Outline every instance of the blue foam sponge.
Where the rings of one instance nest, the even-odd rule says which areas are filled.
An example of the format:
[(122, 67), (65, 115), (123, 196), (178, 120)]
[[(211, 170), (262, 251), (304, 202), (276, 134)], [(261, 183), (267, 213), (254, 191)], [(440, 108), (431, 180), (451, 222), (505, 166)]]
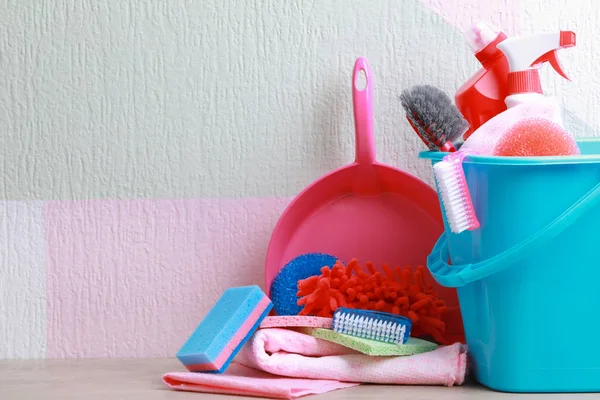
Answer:
[(262, 320), (266, 317), (274, 306), (263, 291), (258, 286), (254, 285), (227, 289), (177, 353), (177, 358), (190, 372), (212, 372), (221, 373), (226, 370), (231, 361), (250, 337), (258, 328)]
[(297, 281), (316, 275), (320, 275), (322, 267), (326, 266), (333, 267), (338, 258), (328, 254), (322, 253), (308, 253), (296, 257), (287, 263), (278, 273), (271, 283), (270, 294), (277, 315), (298, 315), (303, 308), (297, 304), (298, 299), (297, 294)]

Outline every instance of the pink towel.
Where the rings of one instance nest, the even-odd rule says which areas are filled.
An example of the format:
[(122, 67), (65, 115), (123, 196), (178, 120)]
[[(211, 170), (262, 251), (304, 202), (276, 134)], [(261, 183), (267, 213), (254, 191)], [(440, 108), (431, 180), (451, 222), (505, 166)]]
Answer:
[(351, 382), (412, 385), (461, 385), (464, 381), (466, 370), (466, 347), (459, 343), (442, 347), (430, 352), (409, 356), (375, 357), (362, 354), (342, 346), (291, 330), (274, 328), (258, 330), (235, 359), (241, 364), (277, 375), (300, 378), (324, 379)]
[(460, 343), (442, 347), (430, 352), (411, 356), (397, 357), (375, 357), (362, 354), (346, 347), (291, 330), (275, 328), (258, 330), (243, 348), (224, 374), (212, 374), (181, 372), (166, 373), (163, 377), (164, 383), (171, 388), (178, 390), (290, 399), (311, 394), (317, 394), (366, 383), (417, 385), (461, 385), (464, 381), (466, 370), (466, 348)]
[(291, 399), (308, 395), (325, 393), (334, 390), (355, 386), (359, 383), (346, 383), (333, 380), (321, 380), (289, 378), (274, 375), (246, 367), (240, 364), (232, 363), (224, 374), (217, 374), (182, 372), (167, 373), (163, 377), (163, 382), (169, 387), (176, 390), (208, 393), (227, 394), (286, 399)]

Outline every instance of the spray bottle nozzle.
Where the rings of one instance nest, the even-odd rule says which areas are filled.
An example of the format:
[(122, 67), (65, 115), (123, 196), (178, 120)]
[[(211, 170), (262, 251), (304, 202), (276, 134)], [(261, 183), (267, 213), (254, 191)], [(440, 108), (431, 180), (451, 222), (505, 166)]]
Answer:
[(570, 81), (570, 78), (566, 74), (563, 69), (558, 58), (557, 51), (553, 50), (545, 54), (536, 60), (532, 65), (533, 66), (541, 64), (544, 62), (549, 62), (549, 63), (559, 75), (566, 79)]
[(576, 36), (575, 32), (571, 31), (560, 31), (560, 46), (561, 48), (574, 47), (576, 44)]
[(576, 36), (574, 32), (570, 31), (560, 31), (559, 43), (559, 47), (544, 54), (534, 61), (531, 65), (531, 67), (541, 64), (544, 62), (549, 62), (549, 63), (559, 75), (568, 80), (571, 79), (566, 75), (558, 57), (557, 50), (563, 48), (574, 47), (576, 43)]
[(539, 76), (537, 72), (537, 67), (544, 62), (549, 62), (559, 75), (568, 80), (570, 80), (565, 73), (558, 59), (557, 52), (560, 49), (575, 46), (576, 40), (576, 36), (574, 32), (570, 31), (562, 31), (554, 33), (546, 33), (529, 36), (509, 38), (498, 44), (497, 48), (501, 50), (507, 58), (509, 65), (509, 93), (519, 93), (535, 91), (541, 93), (541, 85), (539, 81)]

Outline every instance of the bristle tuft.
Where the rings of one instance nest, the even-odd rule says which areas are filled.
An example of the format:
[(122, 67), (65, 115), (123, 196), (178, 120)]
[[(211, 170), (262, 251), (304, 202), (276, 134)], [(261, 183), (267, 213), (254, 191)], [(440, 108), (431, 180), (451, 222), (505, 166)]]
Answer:
[(439, 192), (440, 192), (442, 203), (444, 207), (447, 220), (452, 232), (457, 233), (477, 228), (479, 224), (474, 211), (469, 191), (464, 175), (461, 162), (457, 162), (450, 160), (444, 160), (434, 165), (434, 173)]
[(423, 141), (431, 151), (439, 151), (441, 147), (448, 141), (453, 142), (459, 139), (463, 133), (467, 131), (469, 124), (445, 92), (431, 85), (417, 85), (402, 91), (400, 96), (400, 100), (408, 119), (412, 126)]
[(393, 320), (368, 313), (361, 310), (352, 310), (346, 309), (342, 311), (334, 313), (332, 325), (334, 331), (347, 335), (389, 343), (401, 344), (405, 343), (410, 334), (410, 321), (401, 319)]

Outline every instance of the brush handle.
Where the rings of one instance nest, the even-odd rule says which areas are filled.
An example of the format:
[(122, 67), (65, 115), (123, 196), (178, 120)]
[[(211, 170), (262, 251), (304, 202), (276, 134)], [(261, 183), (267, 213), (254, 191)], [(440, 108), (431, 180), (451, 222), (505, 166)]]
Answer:
[(456, 150), (455, 146), (454, 145), (451, 141), (447, 141), (446, 143), (441, 146), (439, 151), (442, 152), (455, 152)]
[[(352, 80), (352, 87), (353, 103), (355, 126), (355, 144), (356, 148), (355, 161), (360, 164), (373, 164), (375, 161), (375, 145), (373, 131), (373, 109), (372, 100), (373, 84), (369, 64), (365, 58), (359, 57), (355, 62)], [(361, 90), (358, 86), (358, 79), (360, 71), (363, 71), (366, 81), (366, 86)]]
[(430, 142), (432, 141), (427, 137), (422, 136), (419, 130), (407, 115), (406, 117), (408, 122), (414, 131), (421, 140), (427, 147), (430, 151), (451, 152), (455, 152), (456, 148), (452, 142), (448, 141), (440, 146), (439, 143)]

